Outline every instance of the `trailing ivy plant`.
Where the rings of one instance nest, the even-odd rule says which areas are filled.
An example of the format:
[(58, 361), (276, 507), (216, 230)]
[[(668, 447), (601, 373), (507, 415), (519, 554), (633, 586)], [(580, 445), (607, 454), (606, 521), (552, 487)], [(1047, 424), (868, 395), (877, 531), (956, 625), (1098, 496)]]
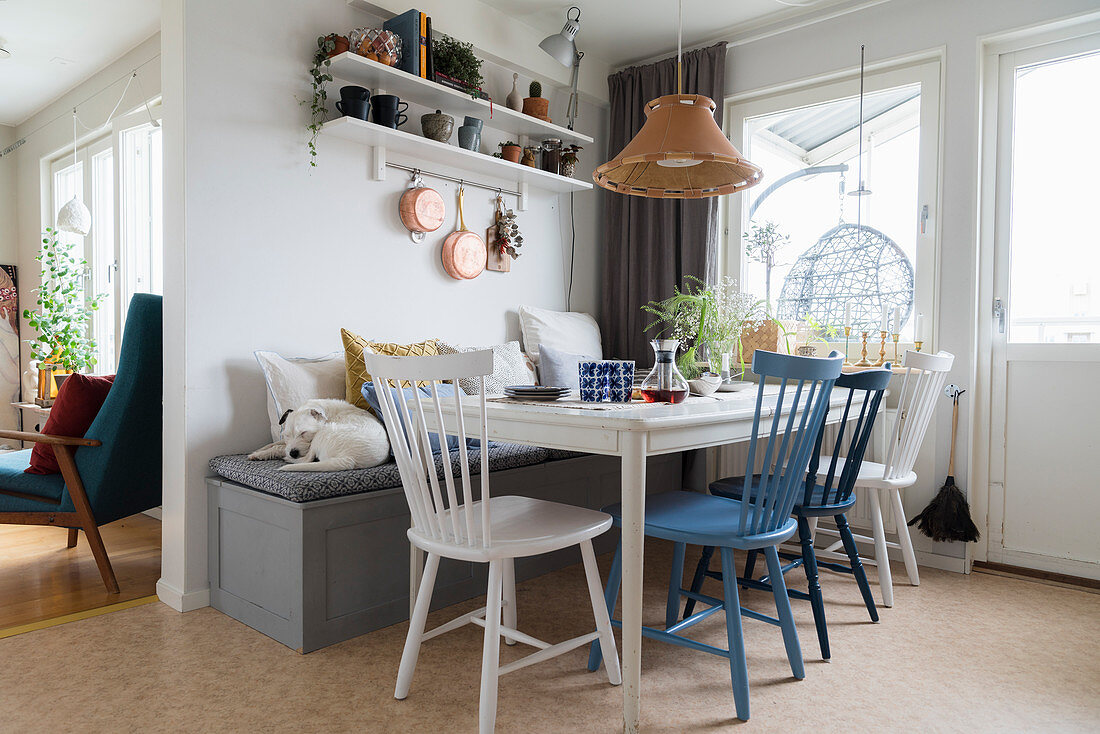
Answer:
[(432, 42), (434, 70), (465, 85), (465, 91), (475, 99), (479, 99), (479, 92), (484, 80), (481, 74), (482, 61), (475, 56), (472, 44), (458, 41), (448, 36), (440, 34)]
[(302, 100), (300, 104), (310, 103), (310, 124), (306, 127), (310, 132), (308, 147), (310, 155), (310, 167), (316, 167), (316, 138), (328, 116), (327, 103), (327, 83), (332, 81), (333, 77), (328, 71), (331, 61), (330, 56), (335, 48), (335, 35), (318, 37), (312, 65), (310, 69), (311, 83), (313, 94), (311, 100)]
[(84, 283), (87, 270), (87, 261), (73, 255), (73, 246), (60, 242), (57, 230), (47, 227), (42, 241), (43, 245), (35, 259), (42, 263), (41, 284), (35, 291), (37, 295), (37, 310), (24, 309), (23, 316), (31, 327), (37, 330), (39, 336), (29, 341), (32, 357), (39, 363), (52, 363), (74, 372), (91, 369), (95, 364), (96, 343), (89, 335), (89, 322), (92, 312), (98, 310), (105, 293), (88, 298), (84, 294)]

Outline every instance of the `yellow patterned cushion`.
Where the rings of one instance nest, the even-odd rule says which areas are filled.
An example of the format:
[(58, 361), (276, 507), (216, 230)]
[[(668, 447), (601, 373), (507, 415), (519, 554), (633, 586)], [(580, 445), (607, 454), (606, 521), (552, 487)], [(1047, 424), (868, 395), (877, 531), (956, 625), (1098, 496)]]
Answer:
[[(340, 329), (344, 346), (346, 375), (345, 382), (346, 400), (360, 408), (370, 410), (361, 393), (362, 384), (371, 380), (371, 376), (366, 369), (363, 357), (364, 351), (393, 356), (434, 356), (439, 354), (435, 340), (429, 340), (419, 343), (403, 345), (401, 344), (372, 342), (345, 329)], [(401, 386), (408, 387), (410, 383), (406, 382)]]

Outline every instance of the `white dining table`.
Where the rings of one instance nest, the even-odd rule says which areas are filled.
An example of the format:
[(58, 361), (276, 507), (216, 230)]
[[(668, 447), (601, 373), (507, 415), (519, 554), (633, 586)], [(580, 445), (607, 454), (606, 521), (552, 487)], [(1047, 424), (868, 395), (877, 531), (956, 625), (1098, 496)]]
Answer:
[[(492, 440), (621, 457), (622, 535), (622, 644), (623, 732), (633, 733), (640, 731), (642, 611), (646, 467), (647, 456), (700, 449), (748, 440), (751, 436), (758, 390), (756, 384), (742, 391), (707, 397), (691, 397), (679, 404), (652, 403), (604, 404), (605, 409), (592, 409), (561, 402), (534, 404), (487, 397), (488, 436)], [(778, 386), (767, 385), (761, 413), (761, 427), (770, 426)], [(467, 426), (478, 420), (477, 397), (471, 396), (462, 403)], [(449, 401), (442, 401), (445, 430), (456, 432), (455, 406)], [(830, 405), (842, 405), (849, 391), (834, 388)], [(439, 429), (435, 416), (426, 411), (426, 423), (430, 429)]]

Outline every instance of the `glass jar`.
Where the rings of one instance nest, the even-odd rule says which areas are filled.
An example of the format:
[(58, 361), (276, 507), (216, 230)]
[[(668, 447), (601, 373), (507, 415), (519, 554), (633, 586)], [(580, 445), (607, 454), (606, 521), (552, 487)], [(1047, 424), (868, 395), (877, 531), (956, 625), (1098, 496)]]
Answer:
[(646, 402), (654, 402), (679, 403), (685, 400), (689, 391), (689, 385), (676, 366), (675, 357), (679, 347), (679, 341), (675, 339), (653, 339), (651, 345), (655, 354), (655, 366), (642, 383), (639, 389)]
[(542, 155), (541, 166), (542, 170), (555, 174), (559, 174), (562, 143), (561, 139), (551, 138), (543, 141), (542, 146)]

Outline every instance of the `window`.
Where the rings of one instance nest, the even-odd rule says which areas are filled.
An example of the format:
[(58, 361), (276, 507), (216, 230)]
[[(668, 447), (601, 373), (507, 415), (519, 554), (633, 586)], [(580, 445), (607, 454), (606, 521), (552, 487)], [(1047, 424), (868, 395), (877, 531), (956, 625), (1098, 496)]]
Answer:
[(125, 314), (134, 293), (162, 293), (162, 182), (161, 127), (151, 124), (144, 108), (139, 113), (114, 120), (111, 134), (78, 149), (74, 165), (72, 153), (62, 155), (51, 165), (52, 183), (52, 210), (54, 214), (78, 191), (92, 214), (92, 228), (86, 238), (62, 232), (60, 239), (78, 249), (89, 264), (86, 294), (103, 294), (101, 306), (93, 315), (91, 329), (97, 348), (97, 373), (110, 373), (115, 370)]
[[(935, 251), (934, 226), (938, 154), (939, 63), (930, 63), (867, 75), (863, 109), (863, 140), (859, 134), (859, 79), (733, 102), (729, 107), (730, 137), (740, 150), (766, 173), (762, 184), (731, 200), (726, 222), (726, 272), (740, 281), (743, 289), (769, 302), (771, 312), (784, 320), (805, 321), (836, 329), (833, 341), (843, 341), (846, 313), (853, 327), (853, 349), (861, 329), (877, 334), (885, 310), (891, 333), (898, 318), (902, 343), (930, 340), (931, 315), (934, 307)], [(917, 314), (923, 315), (921, 332), (916, 334)]]
[(1091, 139), (1091, 126), (1085, 122), (1100, 118), (1100, 96), (1083, 92), (1093, 88), (1100, 77), (1100, 52), (1020, 66), (1014, 70), (1014, 84), (1010, 249), (1010, 314), (1007, 336), (1012, 343), (1095, 343), (1100, 329), (1100, 256), (1093, 217), (1096, 195), (1095, 171), (1100, 162), (1100, 153)]

